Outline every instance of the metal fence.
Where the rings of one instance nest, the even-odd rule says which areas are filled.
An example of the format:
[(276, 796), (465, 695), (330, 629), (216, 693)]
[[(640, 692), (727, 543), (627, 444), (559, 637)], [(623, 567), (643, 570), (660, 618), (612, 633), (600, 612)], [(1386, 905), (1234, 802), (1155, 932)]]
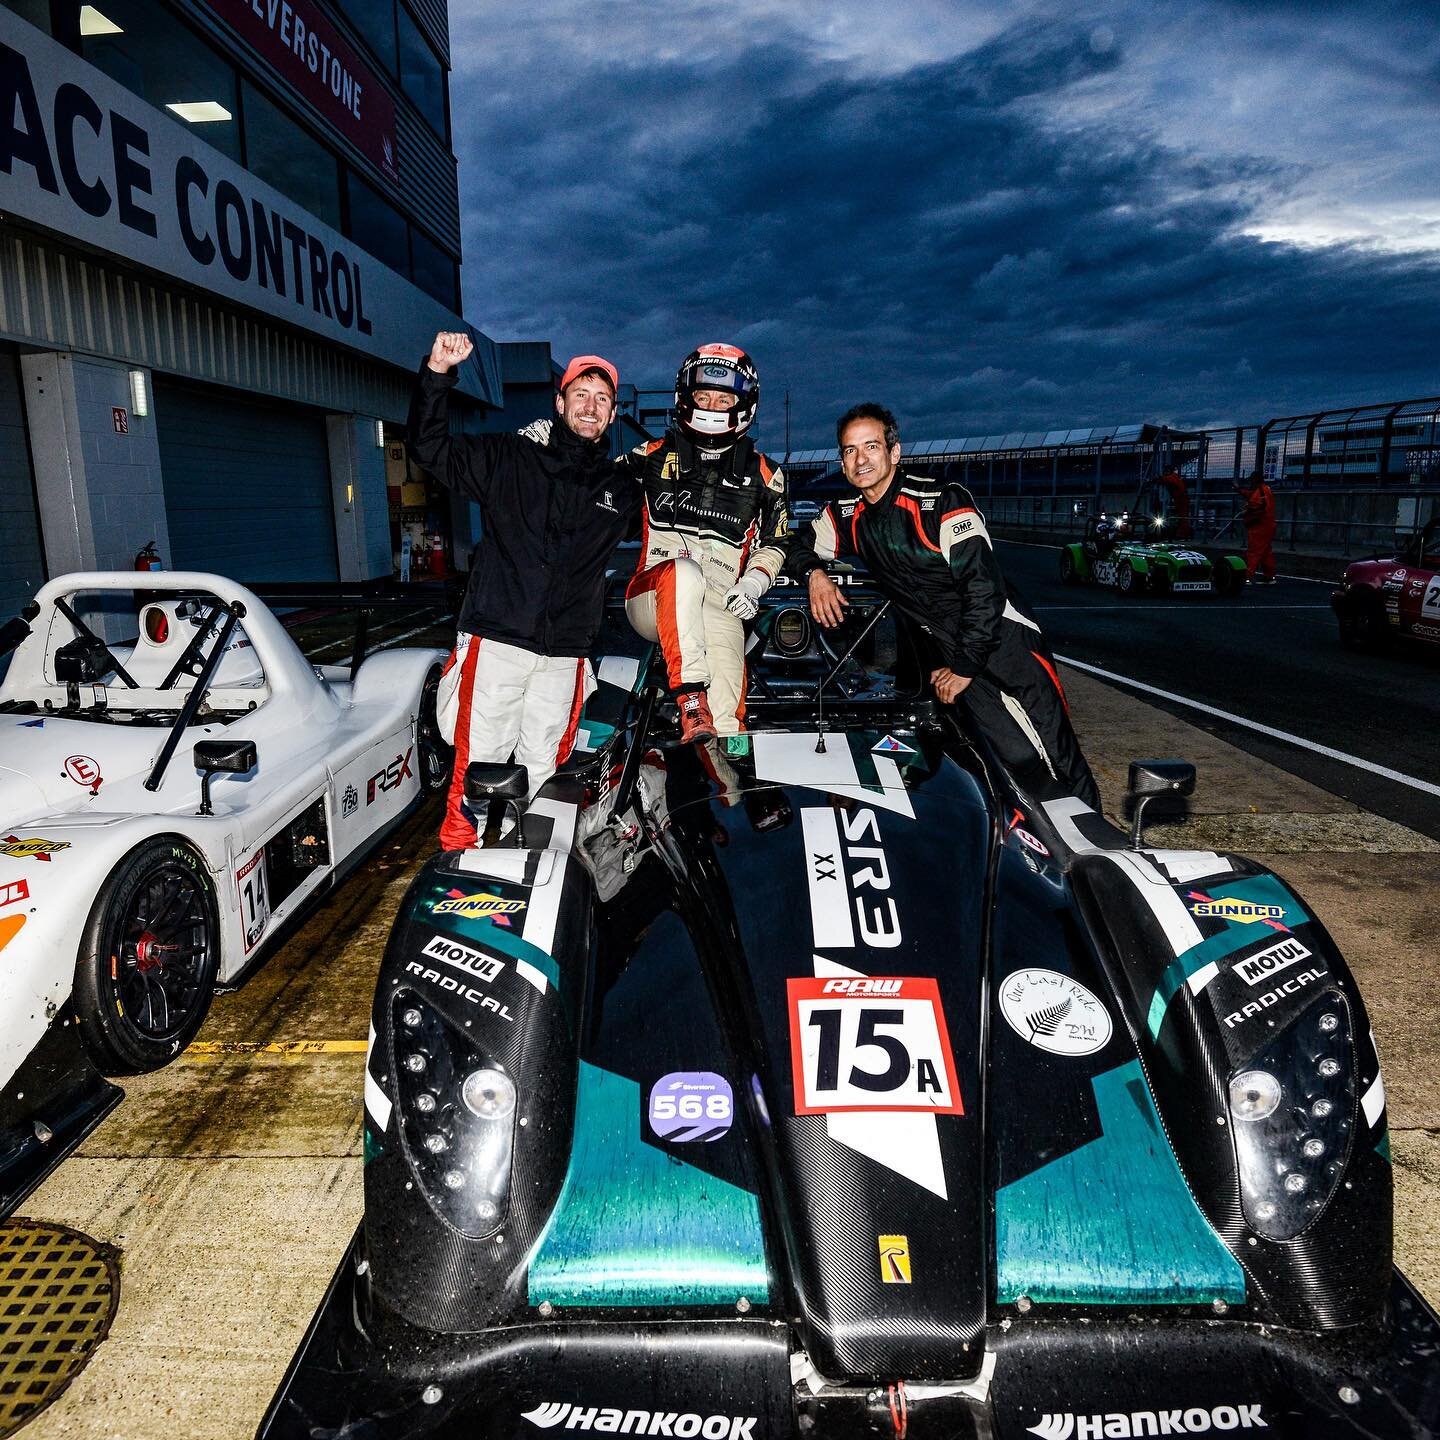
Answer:
[[(1344, 559), (1392, 551), (1398, 543), (1440, 513), (1440, 490), (1426, 492), (1368, 489), (1310, 491), (1276, 489), (1277, 530), (1275, 548), (1295, 553)], [(1000, 534), (1017, 532), (1050, 538), (1079, 539), (1089, 518), (1100, 509), (1119, 511), (1127, 507), (1128, 497), (1118, 494), (1094, 499), (1049, 495), (996, 496), (983, 503), (989, 528)], [(1246, 536), (1239, 520), (1239, 502), (1217, 497), (1197, 506), (1191, 513), (1193, 539), (1243, 549)]]

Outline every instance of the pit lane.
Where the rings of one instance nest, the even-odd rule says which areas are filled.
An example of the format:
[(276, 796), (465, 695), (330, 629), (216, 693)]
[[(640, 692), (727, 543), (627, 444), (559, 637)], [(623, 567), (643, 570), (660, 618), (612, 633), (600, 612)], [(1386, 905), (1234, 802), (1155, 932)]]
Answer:
[[(1281, 578), (1272, 587), (1247, 587), (1236, 601), (1207, 596), (1127, 599), (1111, 588), (1064, 586), (1059, 579), (1059, 548), (999, 541), (996, 548), (1006, 575), (1028, 598), (1057, 653), (1435, 785), (1440, 785), (1440, 749), (1434, 741), (1440, 717), (1440, 662), (1422, 646), (1369, 655), (1341, 648), (1327, 583)], [(1440, 797), (1147, 693), (1147, 700), (1320, 787), (1434, 838), (1440, 838)]]
[[(432, 799), (238, 991), (218, 998), (197, 1043), (165, 1071), (126, 1081), (127, 1099), (25, 1204), (24, 1214), (72, 1226), (122, 1252), (119, 1311), (110, 1334), (68, 1390), (21, 1432), (29, 1440), (75, 1437), (144, 1440), (249, 1436), (278, 1384), (360, 1215), (364, 1039), (378, 958), (409, 879), (433, 846), (440, 807)], [(1386, 1068), (1396, 1179), (1397, 1252), (1401, 1263), (1434, 1304), (1440, 1299), (1440, 1091), (1432, 1060), (1440, 1008), (1429, 974), (1434, 922), (1417, 875), (1440, 861), (1437, 843), (1287, 770), (1258, 761), (1213, 732), (1072, 669), (1065, 676), (1082, 741), (1094, 765), (1108, 812), (1118, 814), (1130, 757), (1185, 754), (1200, 766), (1201, 784), (1187, 820), (1153, 827), (1151, 843), (1221, 845), (1254, 853), (1297, 887), (1337, 936), (1363, 986)], [(398, 617), (375, 639), (381, 645), (418, 622)], [(448, 632), (436, 628), (407, 643), (448, 645)], [(1086, 592), (1098, 623), (1109, 593)], [(318, 658), (344, 663), (343, 645)]]

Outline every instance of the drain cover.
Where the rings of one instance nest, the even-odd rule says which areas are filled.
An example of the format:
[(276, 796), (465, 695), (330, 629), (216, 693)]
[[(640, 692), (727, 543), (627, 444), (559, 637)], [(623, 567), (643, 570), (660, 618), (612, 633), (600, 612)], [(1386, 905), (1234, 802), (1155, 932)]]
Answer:
[(11, 1434), (57, 1397), (82, 1369), (108, 1331), (116, 1309), (119, 1290), (118, 1251), (66, 1226), (13, 1218), (0, 1225), (0, 1438)]

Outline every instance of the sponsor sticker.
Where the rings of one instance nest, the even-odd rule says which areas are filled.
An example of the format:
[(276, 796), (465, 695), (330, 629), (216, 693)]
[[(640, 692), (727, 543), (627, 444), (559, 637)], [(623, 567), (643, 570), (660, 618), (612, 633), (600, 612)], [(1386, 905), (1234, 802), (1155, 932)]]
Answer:
[(354, 784), (347, 784), (342, 796), (341, 807), (342, 818), (347, 818), (355, 813), (359, 807), (359, 801), (358, 792)]
[(367, 781), (366, 802), (367, 806), (375, 801), (377, 795), (389, 792), (399, 787), (406, 778), (414, 778), (410, 763), (413, 752), (413, 745), (403, 755), (399, 755), (381, 770), (372, 775)]
[(512, 1024), (513, 1018), (506, 1005), (490, 995), (448, 973), (443, 973), (414, 960), (406, 962), (406, 973), (434, 985), (440, 990), (457, 995), (468, 1003), (492, 1012)]
[(433, 911), (437, 914), (451, 914), (474, 918), (508, 917), (526, 909), (527, 901), (508, 899), (486, 892), (467, 894), (455, 892), (433, 904)]
[(1083, 1437), (1118, 1437), (1122, 1440), (1132, 1437), (1270, 1428), (1261, 1413), (1261, 1405), (1257, 1403), (1151, 1411), (1145, 1410), (1099, 1413), (1053, 1412), (1043, 1414), (1039, 1422), (1026, 1427), (1028, 1432), (1045, 1440), (1079, 1440)]
[(38, 837), (21, 837), (7, 833), (0, 844), (0, 854), (14, 858), (32, 858), (48, 864), (52, 859), (53, 855), (70, 847), (70, 842), (57, 842)]
[(1039, 855), (1048, 857), (1051, 853), (1045, 845), (1029, 831), (1017, 826), (1013, 832), (1019, 841), (1029, 849)]
[(565, 1430), (691, 1437), (699, 1436), (706, 1440), (756, 1440), (755, 1431), (759, 1416), (714, 1414), (705, 1416), (695, 1412), (675, 1412), (583, 1406), (566, 1402), (545, 1402), (521, 1414), (531, 1425), (541, 1429), (551, 1429), (564, 1423)]
[(1261, 994), (1254, 1000), (1223, 1018), (1227, 1029), (1232, 1029), (1279, 1003), (1288, 996), (1295, 994), (1312, 982), (1322, 981), (1328, 977), (1328, 968), (1317, 966), (1302, 971), (1268, 991)]
[(961, 1115), (964, 1109), (937, 981), (928, 977), (789, 978), (787, 985), (792, 1051), (792, 1072), (796, 1114), (911, 1111)]
[(442, 935), (436, 935), (423, 947), (422, 954), (450, 965), (477, 980), (487, 983), (494, 980), (504, 968), (504, 961)]
[(1208, 593), (1212, 591), (1212, 583), (1208, 581), (1194, 582), (1185, 582), (1177, 581), (1172, 583), (1171, 588), (1172, 592), (1177, 593), (1195, 592)]
[(816, 948), (853, 949), (858, 943), (874, 948), (895, 948), (902, 940), (899, 913), (891, 890), (891, 880), (876, 813), (868, 807), (840, 813), (828, 807), (805, 807), (801, 810), (814, 941)]
[(265, 852), (263, 847), (235, 874), (244, 936), (244, 948), (247, 953), (253, 949), (263, 935), (269, 916), (268, 890), (264, 860)]
[(15, 880), (0, 883), (0, 906), (21, 902), (29, 898), (28, 882), (23, 876)]
[(723, 740), (723, 749), (725, 754), (731, 756), (748, 756), (751, 751), (750, 734), (727, 735)]
[(912, 1284), (911, 1259), (907, 1235), (879, 1235), (878, 1239), (879, 1257), (882, 1282), (886, 1284)]
[(91, 757), (83, 755), (71, 755), (64, 761), (64, 773), (75, 783), (89, 789), (92, 796), (97, 794), (103, 782), (98, 762)]
[(883, 738), (872, 747), (872, 752), (889, 754), (893, 753), (910, 754), (916, 754), (914, 749), (887, 733)]
[(1252, 987), (1269, 979), (1280, 971), (1301, 960), (1310, 958), (1312, 952), (1297, 939), (1288, 937), (1234, 963), (1232, 972)]
[(1192, 914), (1198, 918), (1216, 918), (1243, 924), (1264, 923), (1279, 929), (1288, 929), (1283, 923), (1286, 911), (1283, 905), (1263, 903), (1232, 897), (1213, 899), (1200, 892), (1192, 891), (1190, 909)]
[(1072, 978), (1049, 969), (1018, 970), (1006, 978), (1000, 989), (1001, 1013), (1014, 1031), (1029, 1043), (1049, 1053), (1067, 1056), (1084, 1056), (1098, 1052), (1109, 1041), (1113, 1028), (1107, 1008), (1087, 987)]
[(730, 1130), (734, 1117), (734, 1100), (731, 1086), (723, 1076), (712, 1072), (673, 1072), (660, 1078), (652, 1087), (649, 1095), (647, 1117), (651, 1129), (657, 1137), (675, 1143), (712, 1142), (721, 1138)]

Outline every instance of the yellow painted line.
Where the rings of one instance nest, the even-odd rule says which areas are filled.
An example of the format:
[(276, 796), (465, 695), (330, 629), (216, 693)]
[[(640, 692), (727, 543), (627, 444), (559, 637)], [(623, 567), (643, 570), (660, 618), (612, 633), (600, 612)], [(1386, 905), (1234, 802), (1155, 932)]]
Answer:
[(314, 1056), (344, 1054), (364, 1054), (367, 1048), (366, 1040), (299, 1040), (284, 1042), (192, 1042), (181, 1058), (200, 1063), (213, 1062), (221, 1059), (263, 1055), (299, 1058)]

